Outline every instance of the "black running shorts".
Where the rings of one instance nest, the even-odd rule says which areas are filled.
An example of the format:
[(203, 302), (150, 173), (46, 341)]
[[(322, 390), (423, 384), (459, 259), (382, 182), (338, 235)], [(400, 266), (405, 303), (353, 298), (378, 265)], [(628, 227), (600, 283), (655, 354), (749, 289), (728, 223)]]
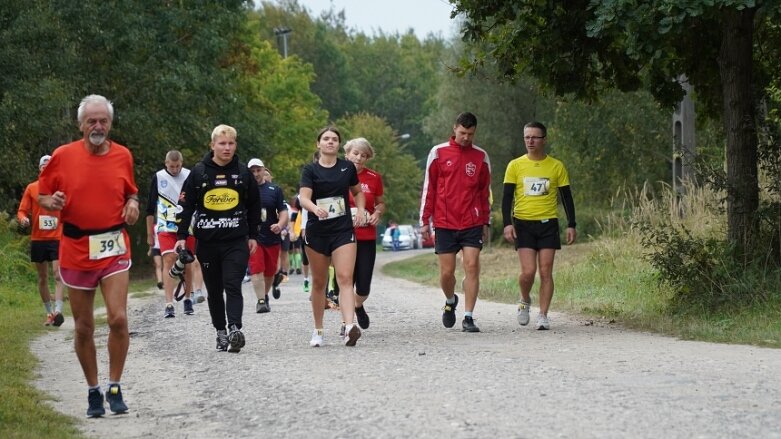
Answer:
[(438, 254), (456, 253), (464, 247), (472, 247), (482, 249), (483, 243), (483, 225), (463, 230), (454, 230), (450, 229), (436, 228), (435, 233), (435, 253)]
[(36, 263), (40, 263), (53, 261), (57, 261), (59, 258), (59, 241), (55, 240), (51, 240), (47, 241), (31, 241), (31, 262)]
[(351, 231), (347, 232), (343, 232), (331, 235), (318, 235), (307, 233), (305, 244), (312, 250), (325, 256), (330, 257), (333, 251), (344, 245), (356, 243), (355, 234)]
[(529, 248), (537, 250), (542, 249), (561, 249), (561, 243), (558, 219), (538, 220), (533, 221), (514, 218), (513, 219), (516, 236), (515, 248)]

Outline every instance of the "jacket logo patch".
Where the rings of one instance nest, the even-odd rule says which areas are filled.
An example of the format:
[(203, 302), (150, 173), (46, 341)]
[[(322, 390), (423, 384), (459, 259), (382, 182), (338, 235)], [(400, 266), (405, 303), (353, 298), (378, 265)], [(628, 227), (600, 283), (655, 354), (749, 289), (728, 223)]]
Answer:
[(234, 208), (238, 205), (239, 199), (238, 193), (234, 190), (229, 188), (215, 188), (217, 189), (212, 189), (206, 192), (203, 197), (203, 204), (206, 209), (217, 211), (226, 211)]
[(473, 162), (469, 162), (466, 166), (465, 168), (466, 174), (470, 177), (474, 177), (476, 173), (476, 166)]
[(218, 179), (220, 180), (215, 180), (214, 183), (215, 186), (227, 186), (227, 180), (225, 179)]

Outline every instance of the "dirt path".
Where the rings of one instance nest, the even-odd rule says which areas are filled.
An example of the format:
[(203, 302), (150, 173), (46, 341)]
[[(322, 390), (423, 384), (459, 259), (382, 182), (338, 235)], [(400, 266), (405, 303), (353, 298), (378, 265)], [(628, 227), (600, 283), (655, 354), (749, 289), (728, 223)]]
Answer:
[[(130, 414), (85, 420), (86, 386), (72, 347), (72, 321), (36, 340), (31, 347), (41, 362), (37, 386), (55, 397), (54, 408), (79, 419), (83, 432), (95, 438), (225, 438), (286, 437), (302, 438), (479, 437), (781, 437), (781, 350), (685, 341), (606, 326), (592, 325), (553, 312), (550, 332), (516, 325), (515, 306), (478, 301), (476, 313), (479, 335), (459, 331), (463, 308), (459, 305), (456, 329), (443, 329), (440, 318), (443, 301), (441, 291), (377, 274), (367, 307), (373, 323), (353, 349), (338, 344), (339, 313), (326, 312), (326, 348), (312, 349), (308, 344), (312, 326), (310, 305), (301, 288), (301, 276), (292, 276), (269, 314), (254, 314), (254, 294), (246, 283), (244, 325), (248, 345), (237, 355), (214, 351), (214, 334), (205, 304), (196, 307), (196, 315), (162, 319), (162, 295), (130, 302), (131, 347), (122, 386)], [(101, 385), (106, 383), (105, 328), (98, 328)], [(379, 254), (378, 264), (418, 252)]]

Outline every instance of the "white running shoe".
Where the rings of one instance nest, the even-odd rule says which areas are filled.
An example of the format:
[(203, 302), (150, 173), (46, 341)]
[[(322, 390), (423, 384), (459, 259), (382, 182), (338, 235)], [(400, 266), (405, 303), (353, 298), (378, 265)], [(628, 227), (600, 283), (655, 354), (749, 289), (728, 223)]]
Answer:
[(538, 330), (549, 330), (550, 328), (550, 323), (548, 317), (540, 314), (537, 319), (536, 328)]
[(357, 324), (350, 324), (345, 327), (345, 335), (343, 339), (345, 346), (354, 346), (361, 335), (361, 332)]
[(323, 335), (323, 331), (315, 329), (313, 332), (312, 337), (310, 341), (310, 346), (313, 347), (320, 347), (324, 345)]
[(519, 325), (524, 326), (528, 325), (530, 321), (530, 316), (529, 312), (531, 303), (526, 303), (522, 301), (518, 305), (517, 314), (517, 318)]

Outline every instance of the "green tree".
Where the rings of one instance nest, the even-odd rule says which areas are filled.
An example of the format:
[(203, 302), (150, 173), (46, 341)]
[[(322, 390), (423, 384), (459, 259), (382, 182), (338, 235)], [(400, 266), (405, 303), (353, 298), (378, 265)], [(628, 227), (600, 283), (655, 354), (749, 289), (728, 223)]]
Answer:
[(610, 87), (630, 92), (644, 86), (665, 106), (672, 108), (683, 95), (682, 88), (673, 79), (685, 73), (696, 89), (700, 107), (723, 119), (727, 139), (726, 164), (728, 239), (740, 248), (749, 249), (756, 229), (755, 215), (758, 206), (757, 141), (754, 94), (765, 89), (768, 78), (755, 74), (755, 60), (760, 64), (763, 52), (757, 49), (765, 45), (778, 46), (779, 40), (764, 41), (760, 39), (781, 10), (780, 3), (757, 0), (671, 0), (644, 2), (577, 0), (565, 3), (528, 0), (455, 0), (456, 12), (466, 15), (464, 38), (485, 43), (485, 49), (464, 63), (467, 68), (490, 62), (507, 78), (527, 73), (539, 79), (558, 94), (573, 93), (582, 98), (594, 98)]
[(71, 97), (74, 93), (74, 83), (66, 72), (78, 68), (74, 55), (74, 47), (63, 35), (68, 31), (57, 18), (56, 8), (50, 2), (36, 1), (7, 1), (0, 10), (0, 150), (5, 158), (0, 163), (0, 210), (8, 211), (15, 210), (26, 184), (35, 179), (38, 173), (37, 164), (41, 155), (50, 153), (56, 146), (72, 137), (74, 129)]
[(373, 169), (382, 175), (387, 209), (384, 220), (395, 220), (399, 222), (417, 222), (419, 201), (422, 185), (422, 172), (416, 163), (416, 159), (399, 145), (397, 133), (381, 118), (368, 114), (359, 114), (340, 119), (337, 123), (343, 137), (343, 143), (353, 138), (364, 137), (371, 143), (375, 151), (375, 158), (367, 163), (367, 167)]
[[(553, 117), (553, 101), (542, 96), (534, 81), (527, 78), (520, 78), (512, 83), (498, 80), (490, 66), (484, 66), (466, 75), (460, 76), (445, 68), (439, 73), (437, 90), (434, 99), (434, 108), (425, 119), (424, 124), (425, 133), (436, 140), (433, 144), (443, 143), (453, 134), (453, 125), (458, 114), (467, 111), (474, 113), (479, 120), (474, 143), (488, 151), (491, 162), (493, 199), (495, 211), (500, 207), (504, 174), (509, 161), (525, 153), (523, 141), (523, 125), (533, 120), (540, 120), (548, 123)], [(448, 65), (455, 65), (463, 50), (463, 43), (454, 43), (445, 59)], [(424, 154), (424, 160), (431, 147)]]

